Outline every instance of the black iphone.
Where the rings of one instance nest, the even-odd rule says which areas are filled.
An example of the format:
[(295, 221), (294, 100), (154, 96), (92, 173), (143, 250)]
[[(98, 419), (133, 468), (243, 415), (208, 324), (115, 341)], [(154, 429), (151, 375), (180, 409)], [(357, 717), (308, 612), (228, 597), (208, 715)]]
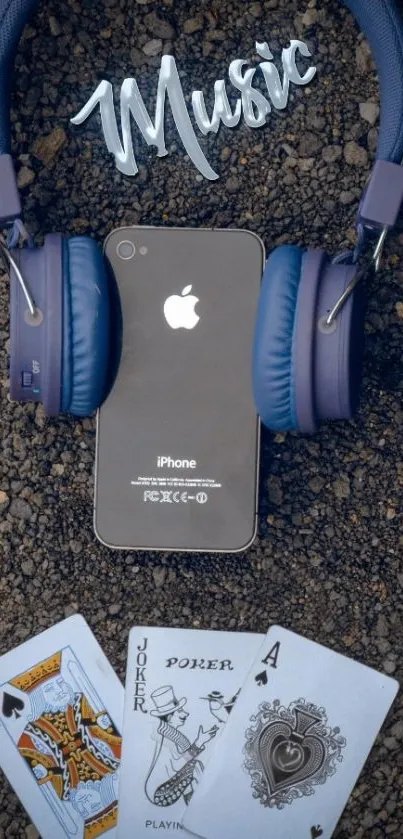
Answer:
[(254, 540), (257, 524), (259, 445), (259, 425), (252, 396), (251, 369), (253, 334), (265, 255), (262, 240), (248, 231), (141, 227), (128, 227), (114, 230), (105, 241), (105, 252), (116, 282), (122, 314), (122, 348), (118, 372), (109, 396), (98, 413), (95, 508), (95, 533), (105, 545), (118, 549), (205, 552), (237, 552), (245, 550)]

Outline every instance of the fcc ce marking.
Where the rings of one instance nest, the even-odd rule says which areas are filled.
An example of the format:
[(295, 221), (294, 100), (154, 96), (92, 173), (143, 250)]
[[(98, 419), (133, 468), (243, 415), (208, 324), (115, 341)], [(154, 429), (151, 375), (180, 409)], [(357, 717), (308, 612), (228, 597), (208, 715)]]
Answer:
[(195, 501), (200, 504), (206, 503), (208, 499), (207, 493), (203, 492), (199, 492), (195, 495), (189, 495), (188, 491), (156, 490), (145, 490), (143, 496), (143, 501), (150, 503), (169, 503), (176, 504), (183, 503), (187, 504), (189, 502)]

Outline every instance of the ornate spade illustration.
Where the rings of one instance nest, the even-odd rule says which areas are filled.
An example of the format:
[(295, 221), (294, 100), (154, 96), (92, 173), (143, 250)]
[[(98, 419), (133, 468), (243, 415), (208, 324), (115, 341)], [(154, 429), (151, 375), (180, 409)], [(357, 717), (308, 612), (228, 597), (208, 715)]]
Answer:
[(314, 776), (322, 768), (326, 755), (326, 751), (322, 741), (318, 736), (309, 732), (322, 718), (306, 712), (302, 709), (295, 708), (295, 728), (285, 722), (270, 722), (264, 728), (259, 738), (258, 745), (261, 761), (271, 793)]
[[(346, 744), (345, 738), (341, 736), (338, 728), (332, 729), (328, 726), (325, 709), (301, 699), (286, 708), (277, 699), (272, 705), (266, 701), (260, 705), (258, 713), (251, 718), (252, 726), (246, 731), (246, 744), (243, 751), (246, 756), (244, 767), (251, 775), (254, 797), (259, 799), (264, 806), (281, 808), (285, 805), (304, 795), (311, 795), (314, 791), (313, 787), (324, 782), (336, 772), (336, 763), (342, 761), (341, 751)], [(322, 829), (319, 825), (312, 828), (314, 838), (323, 834)]]

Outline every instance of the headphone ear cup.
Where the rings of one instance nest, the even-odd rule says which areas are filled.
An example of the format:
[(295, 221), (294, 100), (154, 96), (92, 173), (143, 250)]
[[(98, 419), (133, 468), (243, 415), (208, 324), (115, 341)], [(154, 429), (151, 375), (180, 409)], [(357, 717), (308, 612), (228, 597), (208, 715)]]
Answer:
[(13, 267), (10, 273), (10, 296), (11, 302), (10, 325), (11, 340), (10, 363), (10, 395), (13, 400), (25, 402), (32, 400), (42, 402), (47, 416), (56, 416), (61, 411), (62, 352), (63, 340), (63, 250), (62, 237), (57, 234), (50, 234), (45, 237), (43, 248), (17, 248), (11, 252), (13, 260), (35, 302), (36, 314), (34, 320), (30, 317), (26, 299)]
[(303, 251), (295, 246), (281, 246), (272, 253), (267, 262), (263, 278), (258, 309), (253, 352), (253, 391), (258, 414), (265, 425), (274, 431), (296, 429), (298, 425), (295, 396), (295, 377), (293, 344), (297, 302), (301, 273)]
[(353, 278), (356, 270), (355, 266), (330, 262), (323, 251), (315, 250), (303, 251), (293, 246), (282, 246), (269, 257), (263, 279), (256, 326), (253, 360), (253, 389), (257, 409), (263, 423), (273, 431), (297, 429), (309, 434), (317, 430), (319, 420), (351, 419), (357, 407), (360, 387), (364, 323), (364, 297), (361, 283), (347, 300), (334, 323), (327, 328), (326, 318)]
[(332, 420), (351, 419), (357, 409), (362, 375), (362, 361), (364, 337), (365, 295), (363, 282), (358, 283), (353, 293), (349, 296), (330, 329), (326, 324), (326, 317), (353, 279), (357, 269), (355, 265), (335, 264), (325, 260), (323, 265), (319, 283), (316, 315), (312, 327), (316, 331), (313, 370), (315, 411), (317, 420)]
[(90, 237), (75, 237), (63, 240), (63, 340), (62, 363), (62, 411), (78, 416), (88, 416), (101, 405), (106, 395), (108, 379), (108, 369), (110, 342), (109, 280), (105, 261), (99, 246)]

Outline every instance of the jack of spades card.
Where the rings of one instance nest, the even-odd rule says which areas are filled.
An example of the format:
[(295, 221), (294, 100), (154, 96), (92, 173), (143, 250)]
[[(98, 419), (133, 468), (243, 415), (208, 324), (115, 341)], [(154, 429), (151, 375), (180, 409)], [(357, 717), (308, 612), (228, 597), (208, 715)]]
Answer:
[(33, 775), (43, 795), (68, 837), (72, 836), (91, 839), (102, 835), (116, 826), (118, 806), (117, 793), (121, 746), (121, 738), (95, 690), (70, 647), (65, 648), (3, 684), (2, 720), (7, 733), (17, 747), (19, 753)]

